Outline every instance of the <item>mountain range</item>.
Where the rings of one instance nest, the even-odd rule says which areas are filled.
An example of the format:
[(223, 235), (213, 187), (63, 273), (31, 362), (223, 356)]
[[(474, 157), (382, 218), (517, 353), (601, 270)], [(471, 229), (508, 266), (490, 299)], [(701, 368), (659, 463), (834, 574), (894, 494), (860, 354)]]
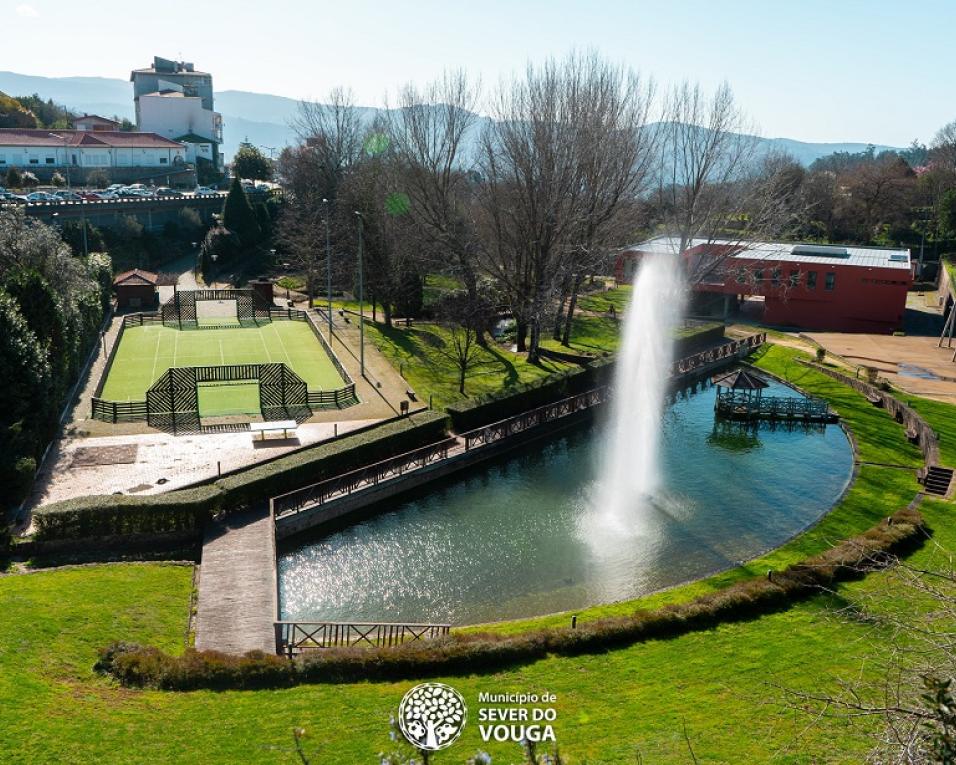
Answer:
[[(232, 157), (241, 142), (246, 141), (277, 153), (285, 146), (296, 143), (295, 131), (290, 125), (298, 109), (299, 101), (287, 97), (236, 90), (224, 90), (215, 93), (215, 107), (223, 116), (224, 152), (228, 160)], [(38, 95), (80, 112), (135, 119), (131, 83), (121, 79), (94, 77), (42, 77), (0, 70), (0, 91), (12, 96)], [(786, 152), (799, 162), (807, 166), (819, 158), (837, 152), (858, 152), (867, 148), (868, 142), (815, 143), (781, 138), (760, 138), (764, 151)], [(876, 152), (898, 148), (876, 144)], [(366, 111), (369, 120), (376, 110), (368, 107)]]

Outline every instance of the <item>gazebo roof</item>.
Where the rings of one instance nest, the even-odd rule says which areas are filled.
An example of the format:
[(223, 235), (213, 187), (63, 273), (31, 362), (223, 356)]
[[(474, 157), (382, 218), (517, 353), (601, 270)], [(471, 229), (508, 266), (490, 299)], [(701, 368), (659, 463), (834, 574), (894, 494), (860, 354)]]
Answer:
[(140, 269), (133, 269), (119, 274), (113, 279), (113, 286), (116, 287), (122, 285), (140, 285), (138, 286), (148, 285), (155, 286), (158, 281), (158, 275), (152, 272)]
[(752, 373), (745, 369), (737, 369), (729, 373), (712, 378), (712, 382), (717, 386), (737, 390), (760, 390), (769, 387), (769, 383), (757, 375)]

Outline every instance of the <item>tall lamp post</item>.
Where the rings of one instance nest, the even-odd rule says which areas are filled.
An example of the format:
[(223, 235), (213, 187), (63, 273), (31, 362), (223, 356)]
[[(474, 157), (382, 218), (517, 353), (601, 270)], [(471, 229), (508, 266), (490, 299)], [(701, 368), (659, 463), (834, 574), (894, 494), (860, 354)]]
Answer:
[(358, 271), (360, 334), (360, 372), (362, 377), (365, 378), (364, 359), (364, 278), (363, 255), (363, 234), (364, 218), (361, 212), (355, 211), (358, 221)]
[(332, 274), (331, 259), (330, 236), (330, 209), (328, 199), (323, 198), (322, 202), (325, 207), (325, 239), (327, 275), (327, 310), (329, 342), (331, 344), (333, 336), (332, 301)]

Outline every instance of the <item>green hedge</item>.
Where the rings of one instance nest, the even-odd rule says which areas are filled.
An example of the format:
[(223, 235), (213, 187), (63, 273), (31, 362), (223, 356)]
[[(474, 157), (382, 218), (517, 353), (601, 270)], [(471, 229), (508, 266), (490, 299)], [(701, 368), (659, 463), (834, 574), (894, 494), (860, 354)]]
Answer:
[(714, 628), (716, 624), (768, 614), (892, 560), (891, 555), (920, 543), (927, 536), (923, 520), (918, 511), (907, 508), (862, 534), (768, 577), (752, 578), (682, 604), (584, 623), (578, 628), (541, 629), (510, 636), (484, 633), (454, 633), (446, 638), (385, 648), (332, 648), (317, 650), (292, 661), (259, 652), (238, 656), (191, 650), (176, 658), (156, 649), (117, 642), (102, 650), (95, 669), (111, 675), (128, 687), (152, 687), (169, 690), (277, 688), (306, 683), (404, 679), (501, 670), (505, 666), (542, 659), (549, 655), (571, 655), (591, 653), (646, 640), (669, 638), (695, 630)]
[(445, 407), (457, 432), (462, 432), (517, 415), (608, 382), (613, 363), (611, 357), (594, 361), (585, 367), (568, 370), (519, 387), (513, 387), (499, 394), (477, 397), (449, 405)]
[(294, 453), (265, 464), (255, 466), (219, 480), (214, 484), (222, 490), (230, 506), (242, 506), (304, 486), (416, 448), (443, 439), (446, 433), (447, 415), (433, 411), (423, 411), (402, 419), (394, 420), (359, 433)]
[(114, 536), (115, 535), (152, 534), (199, 529), (204, 521), (218, 509), (221, 491), (213, 486), (195, 488), (154, 495), (105, 495), (83, 496), (50, 504), (37, 509), (33, 514), (37, 540)]
[(214, 512), (235, 510), (270, 497), (441, 439), (445, 436), (446, 415), (429, 411), (419, 413), (306, 449), (242, 471), (204, 486), (154, 495), (109, 495), (85, 496), (46, 505), (33, 512), (37, 540), (99, 537), (140, 534), (157, 534), (198, 529)]

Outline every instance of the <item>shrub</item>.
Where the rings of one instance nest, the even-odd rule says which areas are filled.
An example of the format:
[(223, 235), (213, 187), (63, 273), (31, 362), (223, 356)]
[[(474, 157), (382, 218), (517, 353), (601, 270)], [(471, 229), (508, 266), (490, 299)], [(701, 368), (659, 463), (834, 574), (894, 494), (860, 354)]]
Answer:
[(37, 540), (98, 537), (121, 535), (154, 534), (200, 529), (202, 525), (221, 505), (221, 490), (213, 485), (161, 494), (143, 496), (127, 495), (83, 496), (46, 505), (33, 512)]
[(878, 376), (878, 369), (874, 367), (870, 366), (864, 366), (864, 372), (866, 381), (871, 384), (875, 384), (877, 380)]
[(397, 647), (333, 648), (314, 651), (291, 662), (256, 651), (241, 657), (190, 650), (180, 657), (172, 657), (154, 648), (115, 643), (102, 650), (95, 669), (113, 676), (125, 686), (162, 688), (168, 690), (278, 688), (300, 683), (354, 682), (358, 679), (389, 680), (488, 671), (543, 658), (550, 654), (569, 655), (600, 651), (645, 640), (673, 637), (694, 630), (710, 628), (722, 622), (745, 619), (779, 610), (836, 582), (853, 577), (891, 560), (890, 555), (925, 539), (922, 516), (908, 507), (862, 534), (770, 576), (745, 580), (685, 603), (666, 606), (655, 611), (637, 610), (633, 614), (588, 621), (576, 629), (564, 628), (541, 629), (510, 636), (485, 633), (454, 634), (434, 641), (407, 643)]
[(337, 475), (440, 440), (445, 436), (446, 416), (438, 412), (425, 411), (334, 441), (297, 452), (220, 479), (216, 484), (228, 498), (230, 506), (241, 506)]
[(51, 179), (51, 183), (54, 187), (61, 188), (66, 185), (66, 181), (63, 175), (57, 171), (52, 175)]
[(6, 172), (5, 183), (8, 188), (19, 188), (23, 182), (22, 173), (17, 167), (12, 167)]
[(110, 185), (111, 181), (109, 174), (105, 171), (100, 169), (97, 169), (90, 172), (86, 177), (85, 181), (87, 185), (96, 188), (104, 188)]
[(819, 363), (823, 363), (826, 357), (826, 350), (822, 346), (818, 346), (815, 351), (816, 361)]

